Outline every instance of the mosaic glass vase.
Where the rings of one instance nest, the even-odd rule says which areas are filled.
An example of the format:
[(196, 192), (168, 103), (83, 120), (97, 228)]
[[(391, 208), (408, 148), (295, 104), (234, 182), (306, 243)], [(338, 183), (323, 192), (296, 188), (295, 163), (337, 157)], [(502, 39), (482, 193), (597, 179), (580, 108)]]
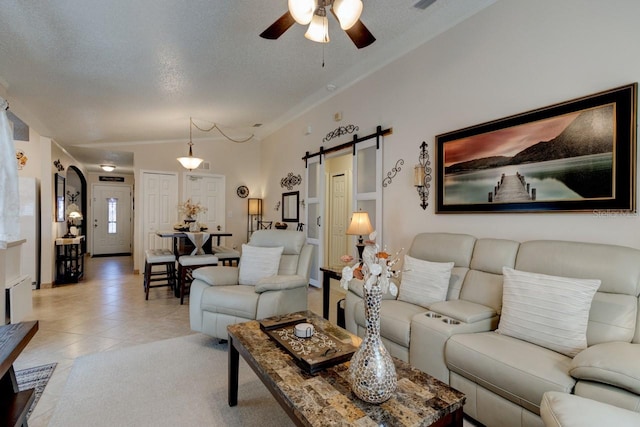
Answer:
[(362, 343), (352, 357), (349, 368), (349, 380), (352, 390), (357, 397), (366, 402), (377, 404), (384, 402), (392, 396), (397, 386), (397, 378), (394, 364), (391, 356), (385, 347), (380, 336), (380, 313), (382, 297), (382, 291), (378, 285), (374, 284), (369, 292), (365, 289), (364, 305), (366, 324), (366, 334)]

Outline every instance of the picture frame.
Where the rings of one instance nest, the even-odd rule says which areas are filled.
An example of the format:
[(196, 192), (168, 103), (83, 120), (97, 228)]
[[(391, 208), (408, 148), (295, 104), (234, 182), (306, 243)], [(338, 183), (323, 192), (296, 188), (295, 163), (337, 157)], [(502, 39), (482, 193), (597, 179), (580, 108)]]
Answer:
[(55, 208), (56, 222), (65, 222), (66, 218), (65, 217), (65, 177), (57, 173), (55, 175)]
[(635, 212), (637, 83), (624, 86), (436, 136), (437, 181), (436, 202), (436, 213), (603, 212)]

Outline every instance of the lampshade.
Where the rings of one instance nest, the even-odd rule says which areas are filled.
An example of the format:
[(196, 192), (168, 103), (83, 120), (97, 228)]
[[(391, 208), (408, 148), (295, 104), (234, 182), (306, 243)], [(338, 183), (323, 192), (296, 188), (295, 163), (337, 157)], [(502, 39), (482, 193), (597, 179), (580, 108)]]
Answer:
[(68, 216), (69, 218), (74, 219), (81, 219), (83, 217), (81, 213), (77, 211), (72, 211)]
[(189, 156), (185, 157), (181, 157), (177, 158), (178, 162), (185, 168), (191, 171), (192, 170), (197, 168), (203, 161), (203, 159), (195, 157), (193, 157), (192, 151), (190, 146), (189, 152)]
[(115, 165), (111, 164), (101, 164), (100, 166), (104, 171), (109, 172), (113, 171), (116, 167)]
[(248, 214), (251, 215), (261, 215), (262, 211), (262, 199), (254, 198), (249, 198), (248, 201)]
[(344, 31), (350, 29), (359, 19), (363, 8), (363, 4), (361, 0), (335, 0), (335, 1), (332, 7), (334, 12), (337, 17), (341, 27)]
[(310, 23), (313, 17), (315, 6), (315, 0), (288, 0), (288, 7), (289, 11), (294, 19), (297, 23), (302, 25), (306, 25)]
[(358, 212), (354, 212), (351, 222), (346, 232), (347, 235), (366, 235), (370, 234), (373, 230), (369, 217), (368, 213), (360, 211)]
[(323, 43), (327, 43), (330, 41), (328, 31), (328, 20), (326, 16), (322, 16), (318, 14), (315, 14), (312, 19), (310, 23), (307, 31), (304, 37), (315, 42)]

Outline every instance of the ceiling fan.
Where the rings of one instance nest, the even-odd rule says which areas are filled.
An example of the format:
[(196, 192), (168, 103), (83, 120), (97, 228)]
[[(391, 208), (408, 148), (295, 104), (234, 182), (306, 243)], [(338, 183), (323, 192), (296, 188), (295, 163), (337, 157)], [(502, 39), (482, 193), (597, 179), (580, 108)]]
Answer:
[(270, 26), (260, 34), (261, 38), (276, 40), (296, 22), (302, 25), (309, 25), (305, 37), (313, 41), (324, 43), (329, 43), (327, 9), (329, 9), (353, 43), (360, 49), (370, 45), (376, 40), (372, 34), (359, 19), (362, 11), (363, 5), (361, 0), (288, 0), (288, 10)]

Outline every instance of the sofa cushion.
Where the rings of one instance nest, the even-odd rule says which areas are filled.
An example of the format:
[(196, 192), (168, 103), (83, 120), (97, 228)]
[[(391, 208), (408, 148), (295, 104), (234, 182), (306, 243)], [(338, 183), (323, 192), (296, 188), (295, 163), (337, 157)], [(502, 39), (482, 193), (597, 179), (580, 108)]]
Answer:
[(257, 311), (257, 306), (260, 294), (256, 293), (254, 286), (232, 285), (230, 286), (213, 286), (208, 288), (203, 292), (201, 302), (201, 310), (205, 311), (230, 315), (250, 319), (255, 319)]
[(415, 304), (426, 308), (432, 303), (446, 300), (451, 274), (454, 262), (440, 263), (432, 262), (414, 258), (405, 254), (398, 300)]
[(498, 333), (527, 341), (572, 357), (587, 347), (586, 333), (592, 300), (600, 284), (600, 280), (590, 279), (578, 279), (525, 272), (505, 267), (503, 271), (504, 280), (502, 313), (498, 328)]
[[(396, 300), (383, 300), (381, 304), (380, 315), (381, 321), (380, 332), (381, 336), (405, 347), (409, 347), (411, 319), (417, 314), (426, 312), (427, 310), (420, 306), (405, 302)], [(366, 327), (366, 322), (364, 312), (364, 305), (362, 301), (355, 305), (355, 320), (358, 325), (362, 327)]]
[(280, 263), (280, 259), (284, 248), (282, 246), (278, 247), (259, 247), (243, 244), (242, 247), (242, 252), (239, 265), (239, 284), (244, 285), (255, 285), (261, 279), (271, 276), (277, 275)]
[(539, 413), (539, 405), (544, 392), (552, 390), (570, 393), (576, 381), (568, 374), (571, 358), (528, 342), (491, 332), (480, 333), (453, 335), (447, 342), (445, 349), (445, 359), (449, 369), (487, 389), (535, 413)]
[(634, 344), (622, 342), (612, 342), (595, 345), (577, 354), (571, 364), (569, 373), (575, 378), (609, 384), (640, 395), (640, 344)]

